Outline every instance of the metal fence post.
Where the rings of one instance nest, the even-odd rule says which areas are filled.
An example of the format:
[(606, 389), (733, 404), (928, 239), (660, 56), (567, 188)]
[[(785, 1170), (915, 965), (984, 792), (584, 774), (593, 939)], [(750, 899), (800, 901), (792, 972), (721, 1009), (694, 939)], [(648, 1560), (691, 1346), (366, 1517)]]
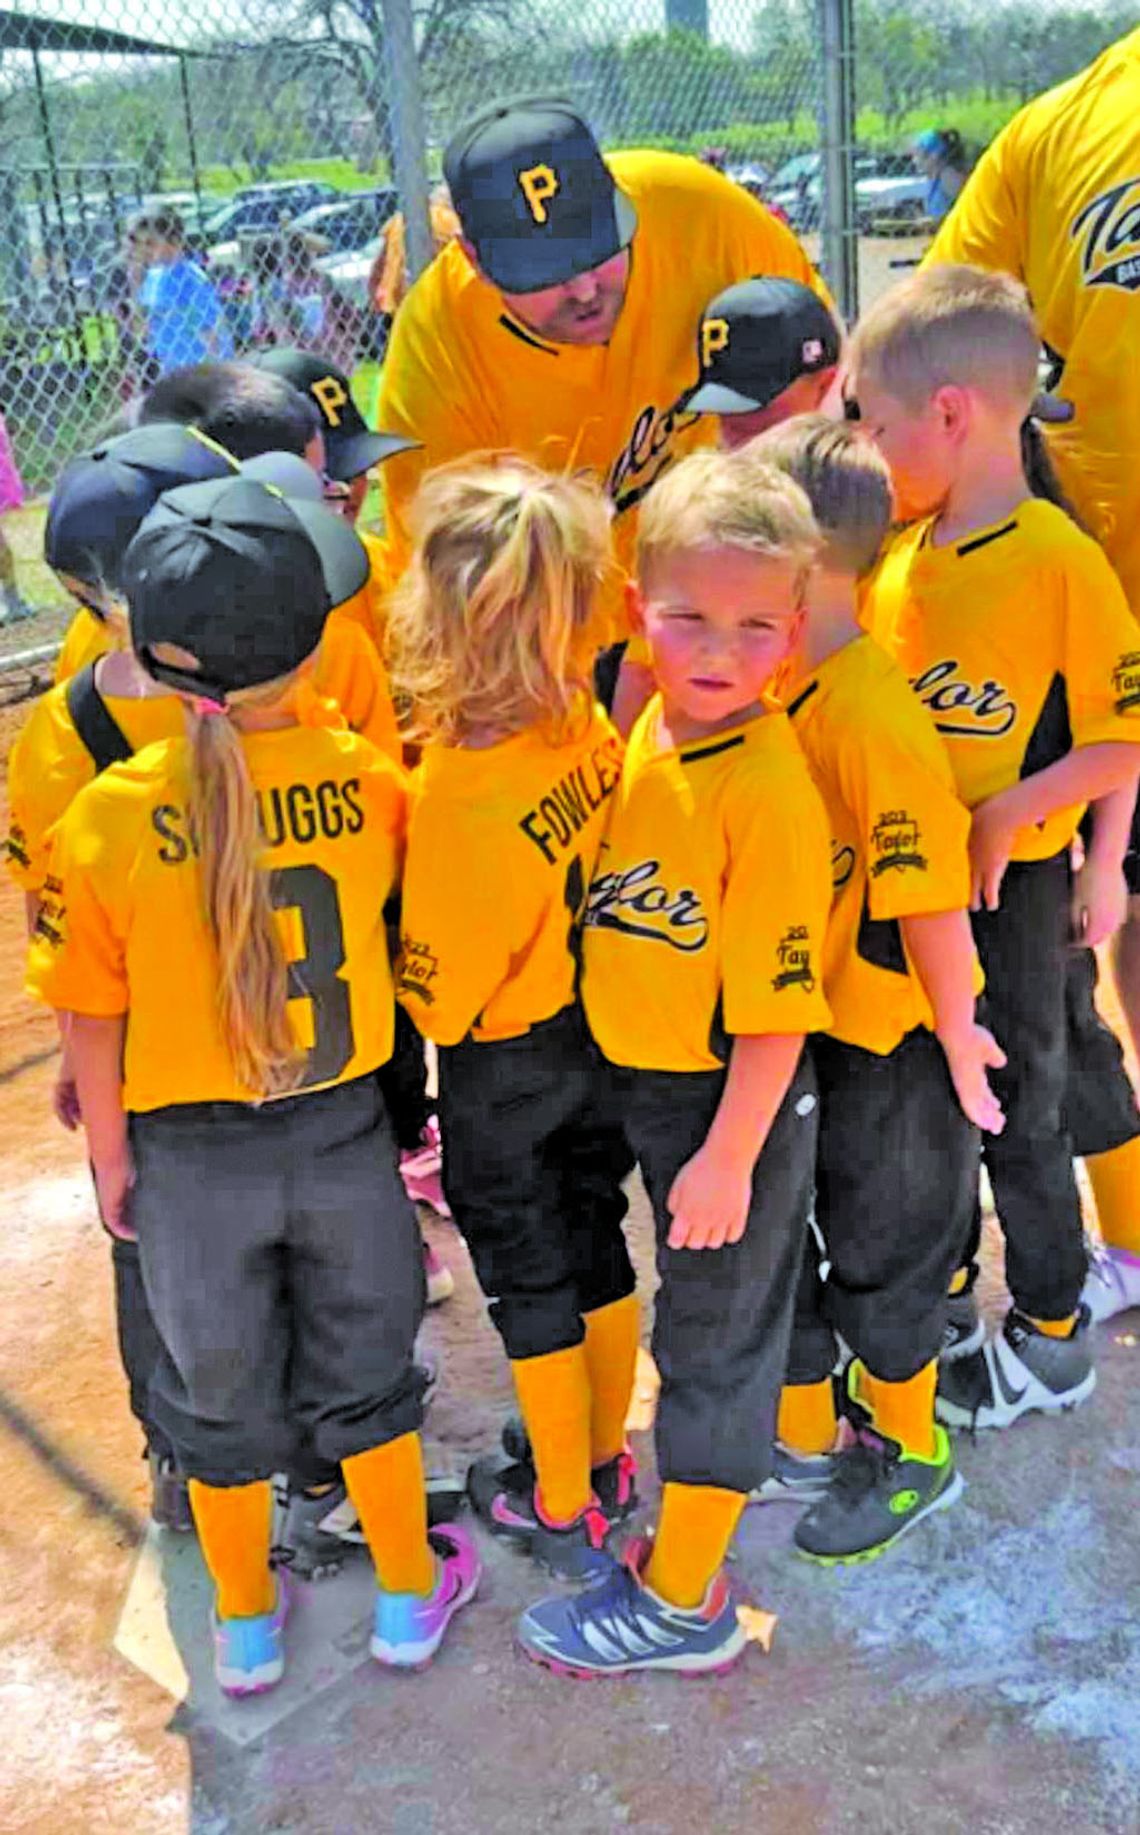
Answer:
[(430, 263), (434, 252), (430, 224), (426, 153), (426, 131), (420, 71), (416, 50), (411, 0), (382, 0), (388, 80), (389, 115), (393, 134), (395, 177), (405, 221), (405, 243), (409, 280), (414, 279)]
[(855, 132), (853, 0), (818, 0), (819, 33), (823, 56), (820, 127), (822, 175), (822, 259), (829, 286), (847, 321), (852, 323), (858, 312), (858, 250), (853, 167)]

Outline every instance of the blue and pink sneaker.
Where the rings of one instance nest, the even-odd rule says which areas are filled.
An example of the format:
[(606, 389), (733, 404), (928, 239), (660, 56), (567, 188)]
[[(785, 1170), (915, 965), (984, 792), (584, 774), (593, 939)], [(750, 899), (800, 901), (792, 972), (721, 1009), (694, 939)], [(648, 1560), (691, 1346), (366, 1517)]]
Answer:
[(429, 1531), (428, 1539), (437, 1559), (437, 1579), (433, 1591), (427, 1596), (378, 1590), (370, 1650), (375, 1661), (390, 1667), (419, 1669), (427, 1666), (438, 1651), (454, 1614), (474, 1597), (481, 1575), (481, 1563), (470, 1535), (461, 1527), (446, 1525)]
[(622, 1675), (645, 1670), (668, 1670), (691, 1676), (723, 1674), (738, 1662), (748, 1641), (723, 1571), (714, 1578), (703, 1603), (695, 1610), (682, 1610), (667, 1603), (645, 1586), (640, 1577), (650, 1544), (640, 1539), (629, 1546), (625, 1558), (600, 1585), (578, 1595), (545, 1599), (528, 1609), (519, 1620), (516, 1635), (523, 1654), (557, 1674), (577, 1679)]
[(264, 1693), (281, 1681), (285, 1668), (283, 1632), (289, 1608), (288, 1582), (285, 1573), (278, 1571), (275, 1576), (277, 1592), (273, 1611), (259, 1615), (221, 1619), (213, 1615), (215, 1646), (215, 1674), (221, 1691), (234, 1698)]

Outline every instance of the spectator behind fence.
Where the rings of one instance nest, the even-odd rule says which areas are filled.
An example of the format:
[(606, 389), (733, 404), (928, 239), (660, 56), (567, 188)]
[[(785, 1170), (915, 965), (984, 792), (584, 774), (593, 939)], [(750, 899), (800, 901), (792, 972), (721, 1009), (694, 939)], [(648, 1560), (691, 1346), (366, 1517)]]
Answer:
[[(405, 218), (402, 212), (396, 212), (385, 224), (379, 249), (369, 279), (368, 294), (376, 310), (389, 315), (394, 314), (408, 290), (409, 282), (407, 267)], [(459, 219), (452, 207), (449, 188), (442, 182), (431, 193), (429, 212), (434, 254), (438, 254), (460, 231)]]
[(160, 209), (141, 213), (133, 222), (128, 236), (133, 260), (141, 272), (135, 297), (147, 351), (160, 373), (211, 358), (232, 355), (217, 289), (202, 267), (186, 254), (184, 224), (174, 210)]
[(262, 240), (253, 246), (258, 298), (258, 342), (303, 349), (330, 357), (336, 364), (351, 373), (359, 353), (364, 326), (363, 314), (341, 293), (317, 264), (314, 256), (329, 245), (320, 239), (295, 230)]
[(970, 161), (959, 132), (952, 128), (922, 130), (912, 145), (912, 156), (918, 168), (929, 180), (925, 201), (926, 215), (940, 223), (948, 214), (962, 189), (969, 171)]

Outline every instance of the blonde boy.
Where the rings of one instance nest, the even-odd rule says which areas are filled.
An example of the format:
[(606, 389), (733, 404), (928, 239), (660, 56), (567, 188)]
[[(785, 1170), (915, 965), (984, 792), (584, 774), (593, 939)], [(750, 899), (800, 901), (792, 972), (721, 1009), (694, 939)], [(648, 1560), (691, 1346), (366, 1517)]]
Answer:
[(826, 817), (786, 718), (766, 697), (768, 685), (796, 647), (818, 536), (807, 499), (788, 477), (704, 451), (679, 462), (645, 502), (639, 534), (639, 585), (631, 594), (632, 617), (647, 639), (658, 690), (633, 729), (586, 906), (583, 999), (593, 1036), (617, 1070), (627, 1134), (641, 1167), (657, 1225), (659, 1290), (652, 1347), (663, 1378), (655, 1440), (664, 1492), (656, 1541), (629, 1549), (625, 1565), (579, 1599), (544, 1601), (523, 1615), (519, 1636), (528, 1655), (564, 1673), (613, 1675), (644, 1667), (713, 1672), (734, 1663), (746, 1644), (722, 1566), (747, 1496), (766, 1476), (813, 1178), (817, 1107), (803, 1040), (829, 1022), (820, 969), (831, 884)]
[[(819, 1499), (796, 1526), (801, 1551), (822, 1562), (855, 1561), (881, 1552), (926, 1515), (953, 1503), (962, 1490), (947, 1435), (933, 1417), (938, 1360), (946, 1324), (948, 1286), (970, 1232), (978, 1178), (979, 1127), (999, 1132), (1002, 1117), (986, 1075), (1005, 1060), (974, 1014), (979, 972), (969, 922), (968, 813), (956, 796), (946, 752), (901, 669), (857, 623), (856, 586), (876, 561), (893, 510), (889, 472), (879, 453), (849, 425), (806, 415), (760, 437), (747, 449), (747, 463), (775, 462), (805, 489), (824, 538), (820, 564), (809, 582), (804, 637), (785, 691), (789, 716), (829, 815), (834, 895), (822, 967), (832, 1025), (811, 1042), (821, 1101), (815, 1213), (830, 1268), (822, 1285), (813, 1254), (805, 1259), (769, 1494)], [(847, 1378), (857, 1432), (854, 1446), (836, 1453), (837, 1423), (831, 1377), (839, 1336), (855, 1355)]]
[(994, 1079), (1007, 1127), (985, 1144), (985, 1157), (1006, 1242), (1006, 1277), (1015, 1303), (1000, 1333), (942, 1371), (938, 1414), (949, 1425), (1005, 1426), (1030, 1409), (1054, 1411), (1085, 1401), (1096, 1385), (1085, 1309), (1079, 1301), (1087, 1263), (1063, 1106), (1066, 1076), (1065, 975), (1069, 936), (1069, 849), (1083, 805), (1135, 784), (1140, 736), (1140, 632), (1102, 550), (1055, 505), (1031, 497), (1022, 466), (1020, 429), (1034, 396), (1039, 342), (1025, 293), (1015, 281), (963, 265), (925, 269), (876, 303), (858, 329), (852, 351), (850, 386), (863, 425), (890, 464), (900, 507), (914, 522), (888, 551), (866, 600), (868, 625), (900, 660), (946, 743), (959, 795), (971, 811), (971, 899), (975, 937), (986, 976), (987, 1012), (1009, 1060)]

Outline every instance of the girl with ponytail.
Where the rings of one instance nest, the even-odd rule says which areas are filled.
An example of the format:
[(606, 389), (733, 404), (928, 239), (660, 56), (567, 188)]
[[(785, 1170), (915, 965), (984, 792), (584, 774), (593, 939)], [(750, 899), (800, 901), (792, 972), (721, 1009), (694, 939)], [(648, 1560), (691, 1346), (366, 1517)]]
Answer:
[(598, 606), (611, 566), (608, 507), (595, 487), (506, 456), (445, 467), (427, 477), (418, 500), (416, 555), (390, 615), (391, 668), (424, 749), (411, 800), (397, 992), (419, 1029), (438, 1046), (444, 1188), (511, 1363), (522, 1418), (504, 1437), (513, 1458), (476, 1461), (467, 1488), (485, 1524), (564, 1578), (591, 1579), (608, 1566), (607, 1536), (635, 1502), (624, 1427), (640, 1330), (634, 1276), (624, 1240), (622, 1179), (632, 1167), (604, 1060), (590, 1041), (577, 998), (579, 932), (608, 805), (620, 776), (620, 740), (591, 693), (600, 629)]
[(299, 1441), (342, 1470), (377, 1571), (372, 1655), (393, 1667), (425, 1663), (478, 1583), (478, 1561), (462, 1530), (428, 1530), (419, 1432), (423, 1379), (412, 1354), (424, 1300), (419, 1230), (397, 1174), (395, 1141), (376, 1073), (392, 1053), (394, 1002), (382, 907), (396, 884), (406, 820), (402, 770), (344, 723), (310, 685), (328, 613), (363, 587), (368, 556), (347, 524), (317, 503), (287, 498), (253, 479), (233, 477), (168, 492), (144, 521), (125, 556), (124, 581), (134, 653), (147, 674), (186, 702), (189, 729), (109, 768), (77, 795), (59, 827), (30, 966), (30, 988), (69, 1016), (75, 1076), (102, 1215), (114, 1233), (135, 1237), (163, 1353), (151, 1383), (153, 1408), (186, 1478), (202, 1552), (215, 1587), (216, 1674), (223, 1690), (241, 1696), (272, 1686), (283, 1674), (287, 1584), (270, 1566), (271, 1473), (288, 1466)]

